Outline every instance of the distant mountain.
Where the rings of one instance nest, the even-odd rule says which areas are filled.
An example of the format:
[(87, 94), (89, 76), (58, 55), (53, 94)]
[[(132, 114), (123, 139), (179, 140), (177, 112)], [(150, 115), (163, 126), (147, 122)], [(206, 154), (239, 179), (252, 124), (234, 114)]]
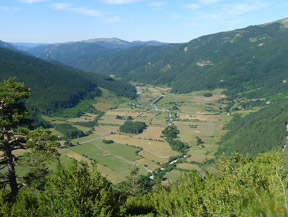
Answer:
[(134, 41), (130, 42), (116, 38), (95, 38), (97, 39), (92, 39), (83, 41), (81, 42), (92, 43), (97, 44), (106, 48), (113, 49), (120, 49), (132, 47), (144, 45), (166, 45), (169, 43), (165, 43), (156, 41)]
[(108, 55), (101, 55), (89, 64), (79, 67), (94, 72), (112, 74), (123, 79), (159, 85), (169, 85), (174, 92), (189, 92), (195, 90), (219, 88), (228, 88), (227, 94), (232, 95), (243, 93), (252, 97), (259, 97), (268, 96), (275, 93), (288, 90), (287, 82), (288, 76), (288, 18), (271, 23), (257, 26), (252, 26), (242, 29), (203, 36), (187, 43), (179, 44), (171, 44), (163, 46), (146, 46), (134, 47), (117, 51)]
[(22, 51), (26, 51), (35, 47), (42, 45), (44, 45), (44, 43), (32, 43), (26, 42), (28, 43), (24, 42), (10, 42), (10, 44), (12, 44), (18, 48), (18, 49)]
[(17, 50), (17, 47), (14, 45), (13, 44), (1, 41), (0, 42), (0, 47), (5, 48), (7, 48), (13, 50)]
[[(288, 68), (288, 19), (281, 20), (258, 26), (252, 26), (242, 29), (203, 36), (186, 43), (180, 44), (170, 44), (161, 46), (151, 45), (144, 45), (131, 47), (123, 49), (112, 49), (104, 48), (103, 44), (108, 43), (112, 46), (126, 46), (127, 42), (116, 38), (108, 39), (96, 39), (83, 42), (55, 45), (51, 48), (44, 49), (40, 52), (34, 52), (41, 47), (30, 50), (31, 54), (38, 56), (42, 58), (61, 62), (68, 65), (93, 72), (111, 75), (112, 74), (127, 81), (136, 81), (160, 85), (167, 85), (171, 87), (173, 92), (189, 92), (195, 90), (219, 88), (228, 88), (227, 95), (235, 95), (239, 93), (243, 93), (252, 97), (259, 97), (268, 96), (275, 93), (287, 90)], [(101, 47), (96, 47), (96, 43), (102, 43)], [(129, 42), (136, 44), (141, 44), (141, 42)]]
[(76, 68), (93, 71), (92, 64), (100, 57), (101, 59), (111, 55), (118, 51), (120, 49), (122, 49), (144, 45), (163, 45), (164, 43), (154, 41), (144, 42), (138, 41), (130, 42), (115, 38), (101, 38), (97, 39), (92, 39), (84, 41), (78, 42), (70, 42), (66, 43), (54, 44), (41, 45), (31, 49), (27, 50), (28, 53), (34, 56), (47, 60), (58, 61), (65, 64)]
[(36, 108), (45, 114), (57, 111), (63, 108), (72, 107), (76, 105), (82, 98), (89, 98), (102, 95), (98, 87), (103, 87), (115, 93), (116, 95), (130, 97), (132, 98), (136, 96), (136, 92), (134, 87), (121, 81), (114, 81), (111, 77), (94, 73), (78, 70), (61, 64), (48, 62), (31, 56), (26, 55), (4, 48), (0, 48), (0, 80), (7, 79), (16, 76), (17, 81), (24, 82), (26, 86), (30, 87), (32, 92), (31, 96), (28, 100), (28, 106), (31, 108)]
[(86, 65), (90, 65), (100, 54), (105, 54), (106, 52), (110, 52), (110, 49), (101, 46), (97, 44), (92, 43), (80, 42), (76, 42), (74, 43), (53, 44), (43, 45), (39, 46), (27, 51), (30, 54), (37, 57), (47, 60), (57, 61), (76, 68), (82, 68), (78, 66)]

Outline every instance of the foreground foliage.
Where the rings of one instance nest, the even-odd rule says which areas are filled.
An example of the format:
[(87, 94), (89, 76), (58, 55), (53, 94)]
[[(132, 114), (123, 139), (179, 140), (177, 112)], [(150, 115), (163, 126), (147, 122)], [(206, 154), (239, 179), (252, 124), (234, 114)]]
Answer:
[(27, 160), (26, 163), (35, 169), (31, 172), (30, 176), (34, 176), (35, 179), (41, 180), (47, 173), (45, 163), (47, 160), (51, 160), (57, 155), (57, 151), (53, 149), (57, 144), (54, 137), (50, 133), (50, 132), (41, 128), (34, 130), (29, 129), (30, 121), (26, 119), (28, 113), (22, 101), (30, 95), (30, 90), (21, 83), (17, 83), (15, 78), (11, 78), (0, 83), (0, 154), (0, 187), (5, 188), (8, 184), (10, 187), (12, 197), (16, 196), (21, 186), (29, 183), (31, 178), (26, 178), (26, 182), (20, 184), (18, 179), (17, 181), (15, 166), (17, 161), (14, 151), (20, 149), (25, 150), (29, 149), (29, 153), (25, 154)]
[(88, 216), (119, 216), (123, 213), (124, 209), (121, 205), (121, 198), (119, 194), (113, 190), (111, 183), (101, 176), (94, 166), (90, 167), (86, 164), (79, 164), (75, 161), (67, 170), (62, 165), (58, 165), (57, 170), (47, 177), (46, 184), (43, 190), (38, 190), (28, 187), (23, 188), (17, 197), (15, 202), (11, 203), (6, 200), (8, 195), (6, 190), (0, 191), (0, 215), (7, 216)]
[(141, 183), (132, 177), (128, 180), (131, 188), (127, 187), (127, 191), (116, 191), (112, 184), (100, 175), (95, 166), (90, 167), (86, 164), (74, 161), (70, 167), (66, 168), (59, 164), (56, 170), (48, 175), (43, 189), (36, 189), (26, 186), (21, 189), (14, 202), (10, 202), (8, 192), (4, 188), (0, 192), (0, 215), (7, 216), (136, 216), (207, 216), (275, 216), (279, 217), (288, 215), (287, 189), (288, 185), (287, 172), (283, 166), (283, 162), (287, 157), (280, 153), (272, 152), (259, 155), (256, 159), (234, 153), (230, 160), (224, 158), (214, 167), (204, 172), (192, 171), (186, 174), (177, 183), (167, 186), (156, 186), (151, 190), (139, 194), (138, 190)]
[(252, 156), (256, 156), (260, 153), (268, 151), (272, 149), (281, 148), (286, 144), (287, 139), (286, 135), (287, 133), (286, 124), (287, 126), (288, 115), (287, 108), (288, 104), (286, 100), (284, 100), (277, 103), (276, 102), (269, 106), (256, 112), (248, 114), (247, 116), (243, 117), (239, 115), (234, 115), (233, 119), (226, 127), (228, 133), (223, 136), (220, 143), (220, 147), (218, 151), (218, 155), (221, 155), (223, 153), (227, 154), (228, 157), (231, 153), (236, 152), (244, 154), (248, 153)]
[(281, 157), (279, 153), (265, 153), (254, 159), (236, 154), (233, 155), (231, 160), (224, 159), (219, 161), (219, 165), (208, 171), (200, 173), (193, 171), (185, 175), (177, 183), (167, 187), (163, 187), (148, 194), (139, 199), (132, 197), (128, 199), (128, 206), (131, 212), (138, 213), (154, 213), (158, 216), (288, 216), (287, 201), (287, 172), (282, 168)]

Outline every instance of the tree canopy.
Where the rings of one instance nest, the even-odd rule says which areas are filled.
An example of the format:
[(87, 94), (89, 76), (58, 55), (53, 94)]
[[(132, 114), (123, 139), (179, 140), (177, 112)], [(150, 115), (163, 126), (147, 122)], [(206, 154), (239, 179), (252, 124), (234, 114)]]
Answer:
[(48, 131), (41, 128), (34, 130), (30, 130), (29, 127), (30, 122), (26, 118), (28, 113), (23, 103), (23, 99), (27, 99), (30, 94), (30, 88), (25, 87), (23, 83), (18, 83), (15, 78), (11, 78), (0, 83), (0, 151), (2, 152), (0, 160), (0, 174), (1, 172), (0, 180), (1, 186), (4, 187), (9, 184), (13, 196), (17, 195), (19, 188), (24, 183), (18, 184), (15, 169), (15, 164), (17, 161), (17, 157), (15, 156), (13, 151), (20, 149), (28, 149), (31, 151), (26, 155), (31, 159), (35, 159), (28, 162), (38, 168), (34, 171), (37, 172), (45, 166), (45, 163), (42, 163), (40, 159), (41, 153), (47, 157), (51, 154), (56, 154), (56, 151), (52, 148), (58, 143), (55, 143), (53, 138)]

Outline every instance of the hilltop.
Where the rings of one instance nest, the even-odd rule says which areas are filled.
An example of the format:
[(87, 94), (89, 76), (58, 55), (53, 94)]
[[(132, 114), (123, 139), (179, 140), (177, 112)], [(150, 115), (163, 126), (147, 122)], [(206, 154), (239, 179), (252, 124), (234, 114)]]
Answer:
[(8, 79), (10, 77), (16, 76), (17, 80), (23, 82), (31, 88), (32, 94), (28, 102), (31, 107), (35, 107), (41, 111), (41, 113), (49, 113), (57, 111), (63, 108), (72, 107), (76, 105), (81, 99), (88, 98), (92, 98), (96, 96), (100, 96), (101, 92), (98, 87), (106, 88), (114, 92), (116, 95), (134, 98), (136, 95), (134, 87), (123, 82), (114, 80), (111, 77), (83, 71), (79, 70), (57, 63), (48, 62), (34, 57), (3, 48), (0, 48), (0, 80)]
[[(167, 85), (171, 87), (174, 92), (181, 93), (204, 89), (224, 88), (228, 89), (227, 95), (233, 95), (240, 93), (253, 97), (260, 97), (267, 96), (273, 93), (282, 92), (287, 89), (285, 81), (287, 80), (288, 76), (287, 68), (288, 64), (287, 59), (288, 36), (287, 19), (277, 21), (257, 26), (250, 26), (246, 28), (203, 36), (182, 44), (172, 44), (160, 46), (153, 45), (146, 45), (117, 50), (95, 48), (90, 54), (87, 49), (92, 48), (96, 44), (85, 45), (85, 49), (83, 48), (75, 49), (74, 54), (71, 48), (68, 53), (68, 47), (73, 45), (60, 45), (56, 48), (46, 49), (45, 52), (34, 54), (42, 58), (59, 61), (74, 67), (87, 70), (93, 72), (111, 75), (112, 74), (127, 81), (137, 81), (157, 85)], [(84, 55), (89, 53), (87, 57), (83, 58)], [(73, 57), (69, 59), (68, 54)]]

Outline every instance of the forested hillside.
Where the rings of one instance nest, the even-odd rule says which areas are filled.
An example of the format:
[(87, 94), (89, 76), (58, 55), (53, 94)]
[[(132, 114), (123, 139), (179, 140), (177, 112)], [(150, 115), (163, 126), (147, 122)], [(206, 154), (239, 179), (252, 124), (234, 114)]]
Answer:
[(58, 61), (67, 65), (77, 68), (93, 71), (94, 64), (97, 60), (105, 58), (106, 56), (108, 57), (122, 49), (144, 45), (164, 45), (165, 43), (154, 41), (149, 41), (145, 42), (139, 41), (130, 42), (115, 38), (108, 39), (102, 38), (104, 39), (98, 38), (100, 39), (93, 39), (77, 42), (62, 43), (58, 44), (53, 44), (41, 45), (31, 49), (27, 50), (28, 53), (37, 57), (47, 60)]
[(134, 98), (136, 95), (134, 87), (123, 82), (114, 80), (108, 76), (100, 75), (70, 68), (61, 64), (48, 62), (37, 58), (12, 51), (4, 48), (0, 48), (0, 80), (8, 79), (10, 77), (16, 76), (17, 81), (21, 81), (31, 88), (32, 93), (31, 97), (27, 102), (29, 107), (35, 107), (43, 113), (50, 113), (58, 110), (62, 108), (72, 107), (78, 103), (80, 99), (93, 97), (102, 95), (98, 87), (102, 87), (112, 91), (119, 96), (124, 96)]
[(0, 47), (5, 48), (12, 49), (13, 50), (17, 50), (17, 47), (10, 43), (5, 42), (1, 41), (0, 42)]
[[(149, 46), (120, 51), (120, 53), (111, 55), (111, 57), (104, 59), (99, 58), (89, 70), (103, 73), (114, 74), (127, 80), (136, 80), (147, 83), (158, 84), (166, 84), (172, 87), (174, 92), (188, 92), (194, 90), (220, 88), (228, 88), (227, 94), (231, 95), (235, 93), (253, 91), (248, 93), (251, 96), (265, 96), (280, 91), (286, 90), (287, 86), (285, 82), (288, 77), (288, 64), (287, 60), (288, 56), (287, 50), (288, 46), (288, 30), (283, 21), (261, 26), (251, 26), (244, 29), (204, 36), (184, 44), (178, 44), (161, 47), (153, 47)], [(127, 64), (132, 61), (134, 64)]]
[(80, 66), (89, 64), (96, 59), (99, 54), (104, 54), (110, 50), (99, 45), (92, 43), (79, 42), (75, 43), (53, 44), (51, 44), (38, 46), (28, 51), (28, 53), (37, 57), (48, 60), (57, 61), (76, 68), (81, 68)]
[[(92, 56), (84, 61), (80, 56), (75, 63), (69, 64), (72, 66), (98, 73), (113, 74), (126, 80), (132, 80), (159, 85), (163, 84), (171, 86), (174, 92), (186, 92), (203, 89), (224, 88), (228, 88), (227, 94), (230, 95), (241, 92), (252, 97), (265, 96), (287, 89), (288, 66), (287, 57), (288, 39), (287, 18), (276, 22), (259, 26), (250, 26), (244, 29), (225, 32), (204, 36), (183, 44), (175, 44), (163, 46), (146, 46), (134, 47), (106, 53), (106, 52)], [(62, 61), (63, 57), (59, 58), (50, 55), (50, 59)]]
[(229, 131), (222, 138), (220, 143), (220, 147), (218, 151), (218, 155), (221, 155), (223, 153), (227, 154), (228, 156), (234, 152), (245, 154), (249, 153), (249, 155), (254, 157), (261, 153), (268, 151), (272, 149), (279, 149), (283, 148), (287, 141), (287, 132), (286, 126), (288, 122), (288, 113), (287, 108), (288, 104), (287, 100), (283, 100), (267, 107), (256, 112), (251, 113), (246, 116), (242, 117), (238, 114), (234, 115), (233, 119), (225, 128)]

